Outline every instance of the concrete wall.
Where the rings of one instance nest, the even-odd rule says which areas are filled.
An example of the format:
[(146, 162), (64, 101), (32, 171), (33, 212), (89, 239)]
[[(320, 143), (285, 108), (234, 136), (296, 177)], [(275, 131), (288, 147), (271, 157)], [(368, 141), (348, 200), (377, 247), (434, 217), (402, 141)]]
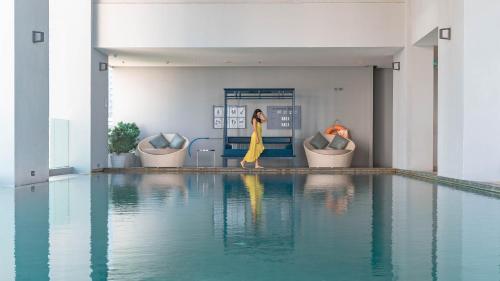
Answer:
[[(222, 138), (222, 129), (212, 129), (212, 105), (223, 105), (223, 87), (292, 87), (296, 89), (297, 97), (297, 104), (302, 106), (302, 129), (296, 131), (297, 140), (296, 145), (297, 157), (294, 165), (305, 166), (302, 144), (303, 139), (330, 125), (338, 118), (343, 124), (351, 129), (352, 137), (357, 144), (353, 166), (370, 166), (372, 161), (373, 83), (373, 69), (369, 67), (338, 68), (332, 67), (300, 67), (290, 68), (268, 67), (219, 67), (183, 68), (154, 67), (148, 68), (122, 68), (116, 67), (112, 70), (113, 88), (113, 118), (115, 122), (122, 121), (136, 122), (140, 128), (143, 137), (161, 132), (178, 132), (190, 138), (201, 137)], [(221, 155), (221, 140), (198, 142), (199, 146), (215, 148), (217, 156)], [(257, 106), (266, 109), (268, 102), (248, 103), (248, 116)], [(289, 132), (276, 130), (267, 131), (264, 125), (264, 135), (290, 134)], [(249, 130), (235, 130), (232, 134), (250, 135)], [(211, 165), (211, 158), (203, 158), (201, 165)], [(282, 160), (271, 165), (287, 165), (287, 161)], [(188, 159), (187, 165), (194, 165), (194, 159)], [(343, 91), (334, 92), (336, 87), (343, 87)], [(218, 165), (222, 164), (218, 156)], [(193, 146), (194, 151), (198, 146)]]
[(385, 3), (305, 3), (299, 5), (292, 3), (279, 3), (205, 4), (197, 3), (185, 4), (151, 3), (96, 3), (97, 40), (95, 46), (104, 48), (145, 47), (320, 47), (396, 47), (404, 45), (404, 3), (385, 2)]
[[(8, 0), (1, 3), (1, 36), (6, 40), (1, 43), (0, 56), (1, 66), (0, 81), (2, 96), (2, 102), (0, 106), (0, 118), (3, 132), (0, 142), (0, 160), (3, 164), (0, 173), (0, 185), (21, 185), (31, 183), (48, 181), (48, 73), (48, 1), (38, 1), (24, 0), (14, 1)], [(32, 40), (32, 31), (40, 31), (45, 32), (45, 42), (34, 44)]]
[(376, 167), (392, 167), (393, 131), (393, 69), (376, 69), (374, 71), (374, 83), (373, 96), (374, 116), (373, 121), (374, 125), (373, 136), (373, 160), (374, 158), (373, 165)]

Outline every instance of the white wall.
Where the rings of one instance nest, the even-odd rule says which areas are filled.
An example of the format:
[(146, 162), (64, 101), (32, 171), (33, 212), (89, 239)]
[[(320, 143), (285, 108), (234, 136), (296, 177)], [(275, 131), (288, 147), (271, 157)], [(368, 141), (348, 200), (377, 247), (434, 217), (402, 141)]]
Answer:
[(0, 160), (2, 164), (0, 168), (0, 185), (13, 185), (15, 180), (14, 177), (14, 165), (15, 161), (14, 144), (14, 137), (15, 131), (14, 127), (15, 79), (14, 71), (15, 67), (14, 50), (15, 46), (14, 42), (15, 38), (14, 19), (14, 0), (0, 1), (0, 35), (2, 38), (2, 42), (0, 45), (0, 71), (0, 91), (2, 94), (2, 101), (0, 104), (0, 124), (2, 128), (2, 137), (0, 137)]
[(500, 74), (498, 50), (500, 46), (500, 39), (490, 34), (496, 34), (496, 27), (500, 24), (500, 20), (497, 15), (500, 11), (500, 3), (493, 1), (444, 1), (440, 7), (440, 27), (452, 27), (452, 40), (439, 40), (439, 109), (438, 170), (440, 175), (450, 177), (482, 181), (500, 181), (500, 150), (498, 146), (500, 139), (500, 130), (497, 125), (500, 121), (500, 115), (498, 109), (500, 105), (500, 87), (497, 80)]
[[(222, 138), (222, 129), (212, 129), (212, 105), (223, 105), (223, 88), (232, 87), (290, 87), (296, 89), (297, 104), (302, 106), (302, 129), (297, 131), (296, 151), (298, 156), (294, 164), (298, 166), (305, 166), (302, 144), (303, 139), (323, 130), (338, 118), (345, 125), (351, 129), (352, 137), (357, 145), (353, 166), (371, 166), (373, 118), (373, 69), (369, 67), (346, 67), (342, 68), (328, 67), (225, 67), (173, 68), (165, 67), (135, 68), (115, 67), (112, 72), (113, 86), (113, 118), (115, 122), (121, 121), (136, 122), (140, 128), (143, 137), (163, 132), (178, 132), (190, 138), (203, 137)], [(199, 142), (198, 145), (215, 148), (219, 166), (222, 145), (221, 140)], [(247, 116), (258, 106), (265, 110), (269, 102), (249, 103)], [(264, 135), (289, 134), (289, 132), (264, 130)], [(202, 165), (211, 165), (210, 158), (204, 158)], [(194, 159), (188, 159), (187, 165), (194, 165)], [(340, 92), (333, 91), (335, 87), (345, 88)], [(232, 133), (250, 134), (250, 130)], [(288, 161), (281, 161), (273, 165), (284, 164)], [(279, 101), (278, 104), (290, 104)], [(194, 151), (199, 146), (192, 146)]]
[(76, 1), (50, 0), (50, 11), (51, 15), (50, 28), (51, 34), (50, 67), (50, 117), (69, 120), (70, 131), (69, 138), (69, 165), (74, 167), (79, 172), (86, 172), (90, 170), (90, 108), (91, 42), (91, 4), (86, 1)]
[(434, 79), (433, 74), (433, 64), (434, 54), (433, 47), (415, 47), (411, 36), (413, 27), (417, 23), (411, 21), (412, 10), (412, 6), (408, 5), (406, 12), (407, 18), (409, 19), (406, 25), (406, 45), (404, 49), (394, 57), (394, 61), (400, 62), (401, 71), (394, 71), (394, 87), (393, 100), (394, 104), (393, 113), (394, 122), (393, 141), (393, 165), (395, 168), (425, 171), (433, 171), (433, 95), (434, 91), (433, 84)]
[(82, 0), (78, 1), (50, 0), (51, 21), (50, 26), (51, 34), (50, 67), (50, 93), (51, 97), (50, 110), (50, 118), (69, 119), (69, 163), (78, 173), (85, 173), (98, 166), (105, 167), (107, 163), (106, 156), (107, 131), (107, 112), (105, 100), (107, 96), (107, 72), (99, 72), (99, 62), (106, 62), (107, 58), (96, 50), (92, 48), (93, 44), (92, 2)]
[(438, 26), (439, 14), (439, 5), (440, 1), (436, 0), (409, 0), (407, 5), (411, 6), (410, 7), (410, 15), (411, 29), (410, 33), (411, 43), (415, 43), (419, 40), (424, 37), (434, 29)]
[(500, 2), (487, 0), (464, 0), (464, 99), (463, 104), (464, 108), (463, 125), (463, 160), (464, 178), (473, 180), (486, 181), (500, 181), (500, 96), (500, 84), (499, 80), (500, 74), (500, 38), (497, 33), (500, 25)]
[(144, 47), (398, 47), (404, 45), (404, 3), (304, 3), (300, 4), (282, 3), (222, 4), (199, 4), (138, 3), (130, 4), (116, 3), (96, 4), (97, 39), (96, 46), (105, 48)]
[(374, 114), (374, 133), (373, 138), (374, 148), (373, 163), (375, 167), (392, 167), (393, 131), (393, 69), (374, 69), (374, 88), (373, 92)]
[[(0, 185), (21, 185), (31, 183), (47, 181), (48, 177), (48, 34), (48, 1), (19, 0), (15, 1), (2, 1), (1, 11), (2, 24), (1, 35), (6, 41), (2, 41), (0, 54), (2, 63), (0, 76), (1, 76), (2, 103), (0, 107), (0, 120), (4, 132), (0, 141), (0, 160), (3, 164), (0, 170)], [(31, 40), (33, 30), (45, 32), (45, 42), (34, 44)], [(32, 170), (36, 175), (31, 175)]]
[(446, 1), (441, 1), (439, 11), (440, 15), (439, 20), (440, 27), (452, 27), (452, 40), (439, 40), (438, 56), (439, 60), (438, 75), (439, 82), (438, 85), (438, 173), (442, 176), (457, 178), (463, 178), (463, 148), (464, 94), (464, 48), (463, 21), (464, 5), (463, 0), (450, 0)]

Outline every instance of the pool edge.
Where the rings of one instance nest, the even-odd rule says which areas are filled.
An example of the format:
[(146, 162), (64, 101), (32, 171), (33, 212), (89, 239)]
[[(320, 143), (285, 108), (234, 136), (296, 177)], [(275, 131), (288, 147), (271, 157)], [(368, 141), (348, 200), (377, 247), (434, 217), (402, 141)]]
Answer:
[(104, 168), (91, 171), (93, 174), (100, 173), (115, 174), (119, 173), (126, 174), (139, 174), (162, 173), (209, 173), (222, 174), (226, 173), (278, 174), (336, 174), (359, 175), (376, 175), (380, 174), (397, 175), (420, 180), (435, 184), (440, 184), (454, 187), (470, 189), (489, 193), (500, 194), (500, 185), (489, 183), (464, 180), (439, 176), (433, 172), (429, 172), (389, 168), (316, 168), (294, 167), (257, 169), (253, 168), (225, 167), (193, 167), (171, 168), (154, 168), (132, 167), (130, 168)]

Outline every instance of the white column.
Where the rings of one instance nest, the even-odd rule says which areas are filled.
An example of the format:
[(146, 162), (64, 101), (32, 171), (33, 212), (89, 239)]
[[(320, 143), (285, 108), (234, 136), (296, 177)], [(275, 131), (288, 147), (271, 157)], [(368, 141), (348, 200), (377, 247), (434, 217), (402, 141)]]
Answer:
[(498, 80), (500, 73), (499, 59), (500, 39), (495, 35), (500, 22), (498, 15), (500, 11), (500, 3), (495, 1), (481, 0), (456, 0), (452, 1), (443, 1), (440, 7), (440, 28), (451, 27), (451, 40), (439, 40), (439, 115), (438, 170), (440, 175), (450, 177), (481, 181), (491, 181), (496, 182), (500, 180), (500, 129), (498, 125), (500, 121), (500, 84)]
[(464, 110), (463, 123), (463, 175), (465, 179), (471, 180), (500, 182), (500, 78), (500, 38), (497, 33), (500, 25), (500, 2), (488, 0), (464, 0), (464, 97), (463, 106)]
[(433, 167), (433, 64), (433, 49), (430, 47), (415, 47), (410, 44), (393, 59), (401, 63), (401, 71), (394, 71), (394, 77), (393, 81), (394, 85), (393, 102), (394, 117), (393, 122), (394, 131), (393, 138), (393, 166), (397, 168), (406, 169), (428, 171), (432, 171)]
[[(19, 185), (47, 181), (48, 177), (48, 85), (49, 81), (48, 52), (48, 0), (3, 0), (0, 4), (0, 35), (2, 39), (0, 46), (0, 88), (2, 100), (0, 104), (0, 124), (2, 128), (2, 136), (0, 140), (0, 160), (2, 164), (0, 171), (0, 185)], [(44, 32), (44, 42), (32, 43), (32, 31)]]
[(452, 40), (439, 40), (438, 59), (439, 59), (438, 76), (439, 81), (438, 86), (438, 174), (442, 176), (456, 178), (463, 178), (463, 122), (464, 106), (463, 102), (464, 92), (464, 73), (463, 44), (464, 40), (463, 33), (463, 0), (449, 0), (445, 1), (440, 1), (439, 14), (439, 22), (440, 28), (452, 27)]

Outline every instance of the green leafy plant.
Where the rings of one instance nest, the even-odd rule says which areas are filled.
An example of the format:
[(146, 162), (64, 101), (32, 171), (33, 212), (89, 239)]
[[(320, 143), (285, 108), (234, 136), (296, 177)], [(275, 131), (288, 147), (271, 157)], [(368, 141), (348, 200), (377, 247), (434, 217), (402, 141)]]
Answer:
[(116, 126), (108, 131), (108, 148), (110, 153), (115, 153), (119, 154), (122, 153), (127, 153), (133, 151), (136, 147), (138, 143), (138, 138), (140, 133), (139, 129), (135, 123), (129, 123), (119, 122)]

